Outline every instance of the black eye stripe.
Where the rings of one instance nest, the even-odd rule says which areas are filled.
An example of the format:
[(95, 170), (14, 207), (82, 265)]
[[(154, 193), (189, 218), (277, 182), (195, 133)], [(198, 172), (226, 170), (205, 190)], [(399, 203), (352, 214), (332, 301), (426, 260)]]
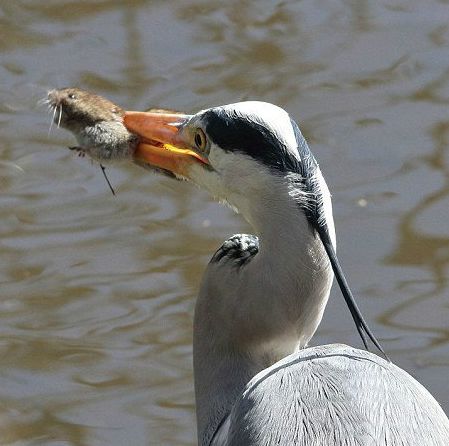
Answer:
[(288, 151), (285, 145), (266, 127), (242, 116), (234, 115), (236, 116), (228, 115), (219, 110), (209, 110), (204, 115), (204, 121), (206, 124), (206, 132), (212, 141), (226, 151), (238, 151), (247, 155), (255, 159), (269, 167), (285, 172), (296, 172), (298, 161), (294, 155)]

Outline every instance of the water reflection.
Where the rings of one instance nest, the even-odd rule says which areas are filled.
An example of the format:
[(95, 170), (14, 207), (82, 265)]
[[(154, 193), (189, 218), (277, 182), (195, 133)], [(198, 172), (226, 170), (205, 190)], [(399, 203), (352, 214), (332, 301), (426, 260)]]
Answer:
[[(442, 235), (432, 235), (420, 230), (417, 223), (426, 214), (432, 219), (432, 213), (439, 205), (445, 207), (449, 196), (449, 167), (447, 163), (447, 149), (449, 141), (449, 122), (443, 121), (435, 124), (431, 130), (431, 137), (435, 148), (433, 152), (419, 157), (410, 161), (408, 171), (418, 170), (421, 165), (428, 167), (443, 179), (443, 184), (436, 190), (423, 196), (414, 207), (401, 216), (399, 224), (399, 238), (393, 252), (388, 258), (389, 263), (397, 265), (407, 265), (424, 269), (430, 271), (431, 277), (425, 281), (421, 280), (413, 280), (400, 283), (399, 290), (408, 292), (412, 296), (391, 308), (382, 317), (383, 323), (402, 329), (432, 333), (432, 337), (429, 341), (430, 346), (437, 346), (441, 344), (447, 344), (449, 340), (449, 325), (438, 327), (426, 324), (421, 321), (417, 324), (398, 319), (401, 313), (415, 305), (421, 305), (427, 301), (439, 299), (446, 300), (447, 285), (447, 269), (449, 265), (449, 237)], [(421, 288), (423, 284), (426, 290), (416, 292), (415, 288)]]

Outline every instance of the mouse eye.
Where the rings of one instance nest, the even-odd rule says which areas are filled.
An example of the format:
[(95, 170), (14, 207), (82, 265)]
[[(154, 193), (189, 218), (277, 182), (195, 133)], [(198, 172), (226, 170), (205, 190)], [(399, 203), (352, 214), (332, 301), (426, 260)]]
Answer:
[(71, 99), (75, 99), (77, 98), (75, 94), (74, 93), (70, 93), (69, 95), (68, 93), (68, 98)]

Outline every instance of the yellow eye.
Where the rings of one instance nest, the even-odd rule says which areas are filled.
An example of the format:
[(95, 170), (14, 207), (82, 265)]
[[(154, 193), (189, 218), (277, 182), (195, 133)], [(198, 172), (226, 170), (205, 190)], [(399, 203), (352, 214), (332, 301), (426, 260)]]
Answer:
[(194, 141), (196, 146), (199, 150), (203, 151), (205, 150), (207, 145), (207, 141), (205, 133), (199, 128), (195, 130)]

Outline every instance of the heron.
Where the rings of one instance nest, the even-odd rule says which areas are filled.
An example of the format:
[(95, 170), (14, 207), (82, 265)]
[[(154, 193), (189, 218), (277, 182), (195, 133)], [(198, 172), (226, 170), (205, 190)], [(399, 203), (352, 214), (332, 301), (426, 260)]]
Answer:
[(193, 334), (193, 360), (198, 444), (202, 446), (260, 446), (264, 445), (351, 446), (444, 446), (449, 445), (449, 420), (437, 401), (418, 381), (388, 360), (368, 351), (340, 344), (307, 347), (322, 318), (335, 275), (364, 343), (369, 339), (383, 352), (357, 306), (336, 256), (336, 240), (330, 193), (319, 167), (295, 121), (280, 107), (265, 102), (248, 101), (201, 110), (195, 114), (127, 112), (124, 118), (125, 126), (141, 138), (134, 156), (136, 163), (150, 166), (177, 178), (192, 182), (241, 214), (257, 235), (237, 234), (226, 240), (213, 256), (206, 269), (195, 306)]

